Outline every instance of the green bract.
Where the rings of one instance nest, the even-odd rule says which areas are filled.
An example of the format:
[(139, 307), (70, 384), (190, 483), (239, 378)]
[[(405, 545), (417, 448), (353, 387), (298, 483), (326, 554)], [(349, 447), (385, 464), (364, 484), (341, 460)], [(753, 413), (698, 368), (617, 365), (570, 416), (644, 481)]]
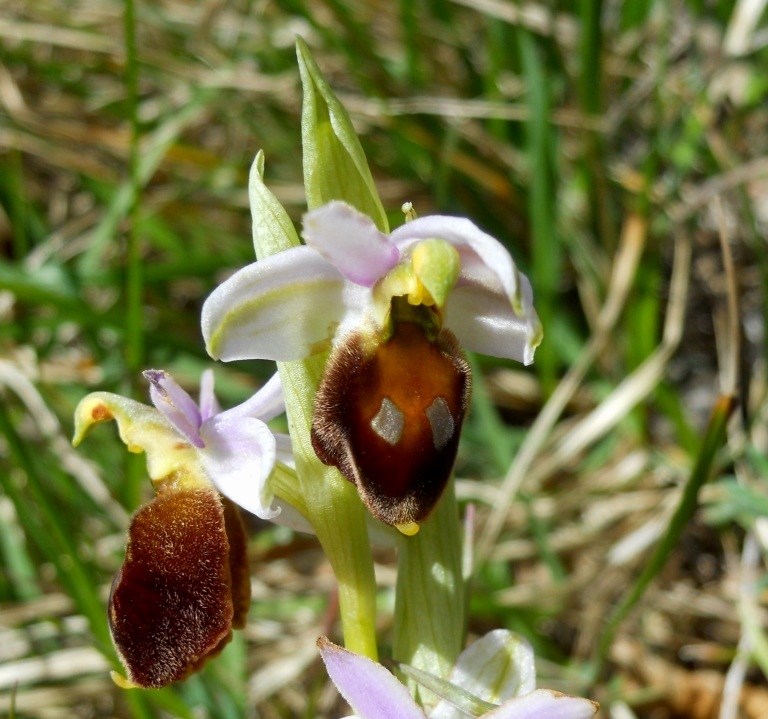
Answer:
[(300, 240), (286, 211), (274, 195), (266, 186), (263, 180), (264, 168), (264, 153), (260, 150), (257, 154), (252, 165), (249, 180), (249, 195), (253, 226), (253, 241), (257, 258), (262, 259), (300, 244)]
[(302, 134), (305, 189), (308, 209), (321, 206), (333, 200), (343, 200), (371, 218), (381, 232), (389, 232), (388, 221), (373, 181), (367, 161), (354, 128), (345, 110), (323, 77), (303, 40), (299, 38), (297, 42), (297, 53), (303, 88)]

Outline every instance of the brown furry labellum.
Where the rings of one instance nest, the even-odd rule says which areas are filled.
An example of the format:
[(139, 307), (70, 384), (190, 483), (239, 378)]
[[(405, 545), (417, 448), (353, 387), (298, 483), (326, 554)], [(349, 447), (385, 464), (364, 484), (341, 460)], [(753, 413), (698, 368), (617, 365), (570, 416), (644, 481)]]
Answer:
[(171, 486), (161, 490), (153, 501), (139, 510), (132, 520), (124, 564), (114, 580), (109, 602), (109, 624), (114, 644), (127, 671), (128, 681), (121, 684), (146, 688), (158, 688), (183, 679), (202, 668), (205, 661), (219, 653), (231, 638), (233, 628), (243, 628), (250, 600), (250, 588), (245, 533), (237, 508), (211, 487), (184, 489)]
[(359, 333), (350, 334), (332, 353), (316, 396), (312, 432), (314, 450), (324, 463), (338, 467), (342, 474), (357, 486), (361, 498), (373, 515), (387, 524), (401, 528), (416, 525), (424, 521), (440, 499), (455, 462), (460, 432), (471, 394), (470, 370), (453, 333), (444, 329), (431, 341), (420, 322), (399, 321), (390, 339), (376, 344)]

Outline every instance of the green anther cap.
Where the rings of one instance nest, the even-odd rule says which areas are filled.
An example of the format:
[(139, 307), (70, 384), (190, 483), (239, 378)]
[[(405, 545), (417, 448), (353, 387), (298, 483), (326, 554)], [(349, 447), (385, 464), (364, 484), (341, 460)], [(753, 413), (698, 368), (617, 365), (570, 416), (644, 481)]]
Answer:
[(419, 243), (411, 253), (413, 271), (417, 278), (423, 297), (408, 297), (412, 304), (415, 298), (422, 304), (434, 304), (441, 308), (445, 305), (449, 294), (453, 289), (458, 279), (460, 268), (460, 258), (457, 250), (449, 243), (440, 239), (428, 239)]

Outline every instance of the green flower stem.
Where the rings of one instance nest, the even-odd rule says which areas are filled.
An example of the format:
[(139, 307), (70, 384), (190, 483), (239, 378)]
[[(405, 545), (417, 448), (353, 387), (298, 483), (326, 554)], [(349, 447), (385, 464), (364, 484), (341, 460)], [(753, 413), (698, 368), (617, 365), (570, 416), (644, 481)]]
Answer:
[[(295, 506), (311, 523), (337, 578), (339, 586), (339, 603), (345, 644), (347, 648), (376, 660), (377, 654), (375, 627), (376, 605), (376, 588), (372, 557), (366, 522), (366, 512), (353, 485), (343, 478), (337, 470), (322, 464), (315, 454), (311, 441), (313, 404), (327, 356), (322, 353), (301, 362), (278, 362), (281, 377), (301, 500), (296, 499), (296, 487), (292, 487), (283, 472), (272, 485), (275, 492)], [(264, 155), (259, 151), (251, 170), (249, 188), (253, 217), (253, 237), (257, 258), (261, 259), (300, 244), (288, 214), (263, 183)]]
[(396, 593), (394, 642), (393, 651), (395, 659), (439, 677), (446, 679), (462, 648), (464, 632), (464, 596), (462, 574), (462, 555), (461, 532), (453, 479), (451, 479), (438, 506), (416, 535), (402, 538), (400, 545)]
[[(325, 357), (306, 360), (297, 368), (281, 368), (295, 459), (310, 519), (339, 581), (339, 600), (346, 647), (376, 660), (375, 613), (375, 579), (366, 522), (366, 512), (353, 486), (337, 470), (326, 467), (315, 457), (310, 438), (313, 401), (322, 373)], [(302, 138), (304, 181), (308, 208), (313, 209), (333, 200), (343, 200), (370, 216), (381, 231), (388, 231), (387, 217), (375, 187), (362, 147), (347, 113), (323, 77), (306, 44), (298, 37), (296, 46), (303, 91), (302, 116)]]
[(281, 375), (295, 462), (307, 517), (312, 524), (325, 553), (331, 564), (339, 585), (339, 602), (345, 647), (377, 661), (377, 650), (375, 626), (376, 606), (376, 588), (372, 557), (366, 523), (366, 511), (359, 499), (355, 488), (334, 468), (325, 466), (317, 458), (311, 444), (312, 403), (326, 358), (322, 355), (302, 362), (278, 363), (278, 369)]

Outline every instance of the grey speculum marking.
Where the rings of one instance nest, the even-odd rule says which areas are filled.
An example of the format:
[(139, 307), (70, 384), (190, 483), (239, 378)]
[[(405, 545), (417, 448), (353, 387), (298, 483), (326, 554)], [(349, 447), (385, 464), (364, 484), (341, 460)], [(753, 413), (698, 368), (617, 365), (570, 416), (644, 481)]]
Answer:
[(375, 433), (389, 444), (395, 446), (401, 439), (404, 427), (405, 419), (404, 413), (388, 398), (384, 397), (379, 411), (371, 422), (371, 426)]
[(425, 411), (431, 427), (435, 449), (440, 450), (444, 448), (451, 439), (455, 431), (455, 422), (452, 416), (446, 399), (438, 396)]

